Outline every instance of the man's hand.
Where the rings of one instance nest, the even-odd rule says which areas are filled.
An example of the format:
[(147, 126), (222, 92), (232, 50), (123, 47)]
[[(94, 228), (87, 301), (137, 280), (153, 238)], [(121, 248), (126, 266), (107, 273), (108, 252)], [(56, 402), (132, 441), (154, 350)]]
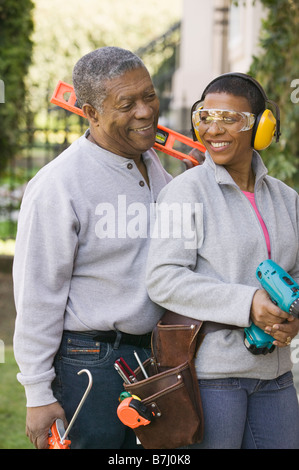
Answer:
[[(203, 163), (205, 160), (205, 154), (200, 151), (199, 149), (195, 148), (194, 148), (189, 152), (189, 156), (190, 155), (198, 161), (199, 165)], [(195, 165), (188, 159), (184, 159), (183, 161), (185, 164), (187, 169), (193, 168)]]
[(66, 430), (67, 424), (65, 414), (63, 409), (58, 402), (49, 405), (37, 407), (28, 407), (27, 410), (26, 429), (26, 433), (30, 440), (34, 445), (38, 449), (48, 449), (48, 433), (50, 428), (56, 419), (60, 418), (63, 422)]

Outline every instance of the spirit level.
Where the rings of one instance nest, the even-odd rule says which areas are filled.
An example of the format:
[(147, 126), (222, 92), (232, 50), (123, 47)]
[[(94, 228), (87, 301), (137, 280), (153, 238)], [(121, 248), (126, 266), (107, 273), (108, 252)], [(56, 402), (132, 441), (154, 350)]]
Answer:
[[(193, 157), (178, 150), (174, 149), (174, 146), (177, 141), (189, 147), (197, 149), (201, 152), (204, 153), (206, 149), (202, 144), (191, 139), (179, 133), (158, 124), (157, 129), (156, 140), (154, 146), (155, 149), (181, 160), (189, 159), (195, 166), (200, 163)], [(59, 81), (54, 91), (50, 102), (70, 111), (84, 117), (86, 117), (81, 108), (77, 105), (77, 101), (74, 89), (72, 86), (62, 81)]]

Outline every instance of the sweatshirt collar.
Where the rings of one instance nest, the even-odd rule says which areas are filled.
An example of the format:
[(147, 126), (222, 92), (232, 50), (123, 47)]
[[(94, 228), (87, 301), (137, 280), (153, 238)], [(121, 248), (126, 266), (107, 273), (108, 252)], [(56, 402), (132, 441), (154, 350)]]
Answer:
[[(221, 165), (215, 164), (213, 160), (208, 151), (206, 151), (205, 155), (206, 159), (206, 163), (211, 167), (212, 167), (215, 173), (215, 178), (217, 183), (220, 184), (236, 185), (233, 179), (227, 170)], [(258, 152), (253, 149), (252, 162), (252, 168), (256, 176), (255, 185), (256, 188), (266, 175), (267, 175), (268, 171), (262, 160), (262, 159)]]
[[(126, 167), (128, 163), (133, 161), (129, 158), (124, 157), (111, 152), (93, 143), (89, 140), (87, 138), (90, 132), (90, 129), (87, 129), (84, 134), (80, 138), (82, 144), (88, 149), (89, 153), (93, 155), (97, 158), (101, 158), (101, 160), (104, 160), (106, 164), (114, 166), (118, 165)], [(152, 154), (151, 149), (142, 154), (143, 159), (146, 165), (150, 165), (152, 158)]]

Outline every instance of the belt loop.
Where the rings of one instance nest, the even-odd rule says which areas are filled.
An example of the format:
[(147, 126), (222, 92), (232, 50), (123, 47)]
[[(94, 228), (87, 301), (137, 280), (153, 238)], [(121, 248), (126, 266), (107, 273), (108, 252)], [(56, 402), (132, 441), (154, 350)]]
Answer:
[(119, 347), (122, 335), (122, 334), (119, 330), (115, 330), (116, 332), (116, 337), (113, 347), (113, 349), (118, 349)]

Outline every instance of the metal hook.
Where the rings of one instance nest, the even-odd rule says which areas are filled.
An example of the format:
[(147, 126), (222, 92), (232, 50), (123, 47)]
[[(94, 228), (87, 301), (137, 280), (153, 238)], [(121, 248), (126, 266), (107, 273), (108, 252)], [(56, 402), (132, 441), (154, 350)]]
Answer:
[(70, 432), (70, 431), (80, 411), (89, 393), (92, 386), (93, 382), (92, 376), (89, 370), (85, 369), (81, 369), (76, 375), (80, 375), (85, 372), (88, 376), (89, 378), (89, 382), (85, 392), (73, 416), (62, 438), (61, 439), (62, 444)]

